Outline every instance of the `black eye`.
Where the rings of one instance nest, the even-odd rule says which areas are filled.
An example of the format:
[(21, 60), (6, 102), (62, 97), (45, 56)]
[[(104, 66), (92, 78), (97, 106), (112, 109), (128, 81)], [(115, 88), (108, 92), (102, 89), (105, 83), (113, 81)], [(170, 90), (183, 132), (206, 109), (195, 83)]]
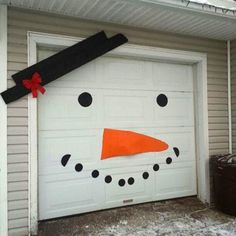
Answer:
[(78, 101), (81, 106), (86, 107), (90, 106), (92, 103), (92, 97), (90, 93), (86, 92), (82, 93), (81, 93), (78, 98)]
[(166, 95), (165, 94), (161, 94), (157, 96), (156, 101), (159, 106), (164, 107), (167, 105), (168, 101), (168, 99)]

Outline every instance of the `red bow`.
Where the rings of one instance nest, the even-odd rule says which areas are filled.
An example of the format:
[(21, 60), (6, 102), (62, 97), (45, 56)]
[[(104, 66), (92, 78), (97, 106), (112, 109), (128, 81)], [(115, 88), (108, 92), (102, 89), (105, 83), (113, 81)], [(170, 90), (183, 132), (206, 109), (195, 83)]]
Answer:
[(40, 85), (41, 81), (41, 77), (39, 73), (38, 72), (34, 72), (31, 78), (32, 79), (26, 80), (21, 81), (23, 82), (24, 87), (26, 87), (26, 88), (31, 90), (33, 97), (34, 98), (36, 98), (38, 95), (38, 91), (36, 90), (38, 90), (43, 94), (44, 94), (46, 90), (45, 89), (45, 88)]

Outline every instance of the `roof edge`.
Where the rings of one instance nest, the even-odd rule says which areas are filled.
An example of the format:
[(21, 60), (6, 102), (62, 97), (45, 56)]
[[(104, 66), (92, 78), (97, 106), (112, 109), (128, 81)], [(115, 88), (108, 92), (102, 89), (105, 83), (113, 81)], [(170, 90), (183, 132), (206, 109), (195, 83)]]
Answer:
[(199, 14), (207, 14), (219, 17), (225, 18), (236, 19), (236, 7), (231, 9), (225, 7), (217, 6), (207, 3), (202, 3), (198, 0), (148, 0), (127, 0), (125, 1), (135, 2), (139, 4), (147, 4), (160, 5), (174, 8), (187, 10), (195, 12)]

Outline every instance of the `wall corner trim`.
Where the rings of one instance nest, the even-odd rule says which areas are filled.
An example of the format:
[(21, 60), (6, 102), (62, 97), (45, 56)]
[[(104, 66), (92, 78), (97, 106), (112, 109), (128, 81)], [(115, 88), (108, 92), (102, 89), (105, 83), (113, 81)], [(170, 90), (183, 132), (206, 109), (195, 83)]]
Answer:
[(229, 132), (229, 153), (232, 153), (232, 115), (231, 92), (231, 42), (229, 39), (227, 42), (227, 63), (228, 83), (228, 114)]
[[(0, 223), (0, 236), (8, 236), (8, 213), (7, 200), (8, 202), (7, 193), (7, 106), (4, 102), (2, 98), (0, 98), (0, 128), (1, 132), (0, 139)], [(0, 58), (1, 56), (0, 65), (0, 92), (1, 92), (7, 89), (7, 6), (0, 4)]]
[[(37, 162), (37, 151), (38, 153), (37, 146), (37, 109), (35, 109), (37, 106), (37, 99), (32, 98), (31, 93), (28, 96), (28, 139), (29, 145), (28, 149), (29, 157), (28, 156), (29, 170), (28, 174), (29, 182), (29, 188), (28, 195), (29, 203), (28, 207), (29, 211), (28, 226), (29, 235), (37, 235), (38, 231), (38, 192), (37, 187), (38, 189), (38, 184), (37, 177), (38, 179)], [(28, 66), (34, 65), (37, 61), (37, 42), (30, 32), (27, 32), (27, 44), (28, 62)]]

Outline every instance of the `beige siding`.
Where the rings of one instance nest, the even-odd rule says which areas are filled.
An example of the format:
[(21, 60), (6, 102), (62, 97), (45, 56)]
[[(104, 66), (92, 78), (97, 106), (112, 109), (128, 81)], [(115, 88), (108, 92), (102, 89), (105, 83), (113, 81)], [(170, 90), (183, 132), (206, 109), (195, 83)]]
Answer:
[[(11, 75), (27, 66), (27, 31), (34, 31), (67, 35), (74, 36), (86, 37), (100, 30), (104, 30), (110, 34), (121, 32), (126, 35), (131, 43), (161, 47), (194, 51), (207, 53), (208, 57), (208, 82), (209, 122), (210, 153), (223, 153), (228, 152), (228, 128), (227, 105), (227, 65), (226, 42), (168, 34), (160, 32), (145, 31), (140, 29), (136, 29), (116, 25), (84, 21), (77, 19), (66, 17), (53, 16), (21, 11), (14, 9), (10, 9), (8, 16), (8, 37), (9, 42), (8, 47), (8, 83), (10, 87), (14, 84), (11, 79)], [(13, 103), (8, 106), (8, 170), (9, 192), (9, 235), (23, 235), (27, 233), (27, 221), (28, 213), (27, 209), (28, 205), (27, 201), (28, 197), (28, 179), (27, 175), (28, 171), (28, 154), (27, 133), (28, 135), (27, 120), (28, 113), (27, 106), (27, 101), (26, 97)]]
[(231, 42), (231, 78), (231, 82), (232, 90), (231, 88), (232, 94), (231, 98), (232, 100), (232, 137), (232, 144), (233, 152), (235, 152), (236, 150), (236, 40), (235, 40)]

